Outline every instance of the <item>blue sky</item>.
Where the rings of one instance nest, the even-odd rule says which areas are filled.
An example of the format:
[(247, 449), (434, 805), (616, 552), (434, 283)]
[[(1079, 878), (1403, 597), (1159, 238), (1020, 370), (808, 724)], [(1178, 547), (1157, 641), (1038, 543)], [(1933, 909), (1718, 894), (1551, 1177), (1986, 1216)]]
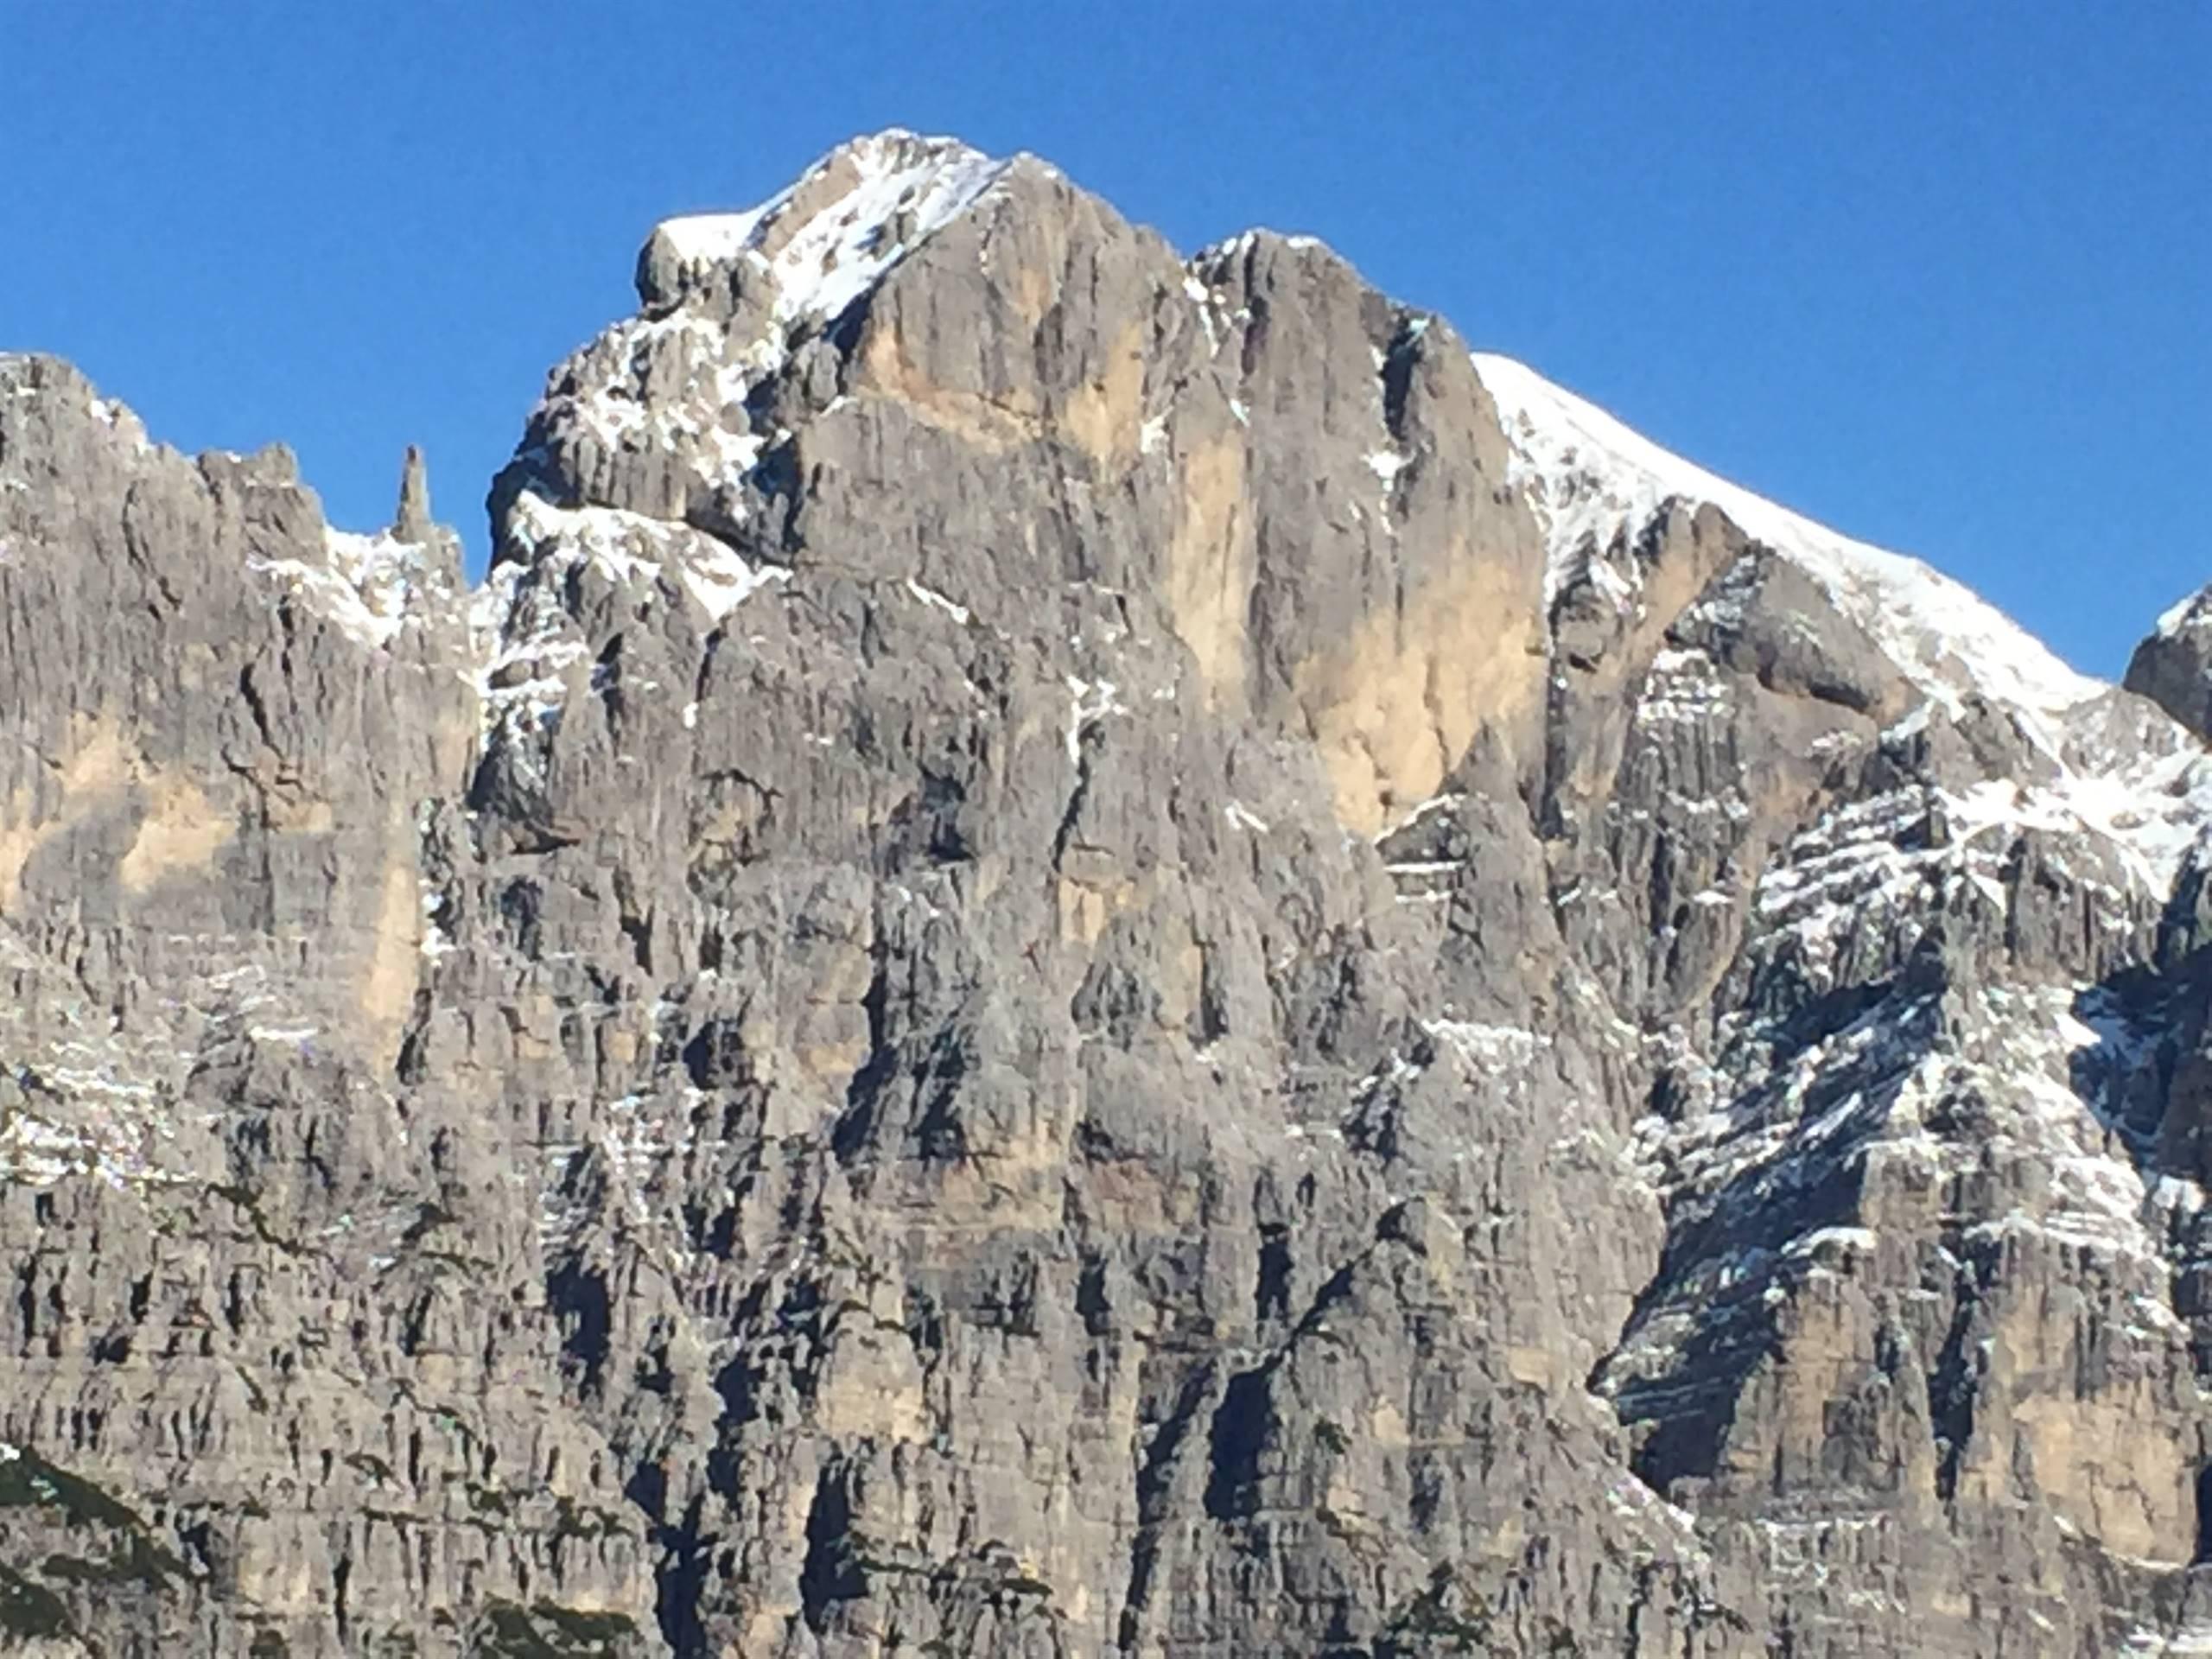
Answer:
[(368, 528), (388, 517), (402, 446), (424, 443), (439, 508), (483, 555), (482, 493), (554, 360), (631, 305), (631, 259), (651, 222), (672, 213), (750, 205), (851, 133), (897, 124), (1041, 154), (1187, 249), (1256, 223), (1322, 235), (1390, 292), (1446, 313), (1473, 343), (1519, 356), (1688, 456), (1856, 535), (1923, 555), (1979, 588), (2085, 669), (2113, 676), (2158, 609), (2212, 575), (2202, 500), (2212, 459), (2212, 3), (1866, 0), (1846, 8), (1739, 3), (1440, 4), (779, 4), (385, 0), (378, 5), (0, 0), (0, 347), (63, 353), (181, 448), (291, 442), (338, 524)]

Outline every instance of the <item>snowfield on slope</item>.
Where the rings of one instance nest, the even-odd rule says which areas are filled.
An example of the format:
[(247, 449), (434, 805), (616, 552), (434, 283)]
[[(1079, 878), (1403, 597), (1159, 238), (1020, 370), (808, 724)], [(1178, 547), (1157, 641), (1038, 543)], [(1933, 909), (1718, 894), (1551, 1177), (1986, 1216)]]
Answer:
[(1970, 589), (1918, 560), (1851, 539), (1734, 484), (1658, 446), (1601, 410), (1506, 356), (1473, 353), (1478, 375), (1495, 399), (1516, 456), (1516, 479), (1526, 486), (1548, 536), (1548, 600), (1580, 573), (1592, 550), (1600, 557), (1618, 532), (1640, 529), (1669, 497), (1712, 503), (1751, 536), (1794, 560), (1819, 580), (1844, 613), (1866, 630), (1919, 688), (1950, 709), (1967, 690), (2044, 716), (2056, 716), (2107, 690), (2105, 683), (2079, 673)]

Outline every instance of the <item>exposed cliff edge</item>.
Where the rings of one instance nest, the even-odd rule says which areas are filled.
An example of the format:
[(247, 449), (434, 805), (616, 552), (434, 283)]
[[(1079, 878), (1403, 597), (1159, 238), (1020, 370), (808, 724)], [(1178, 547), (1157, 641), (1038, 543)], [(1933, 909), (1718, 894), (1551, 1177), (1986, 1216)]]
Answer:
[(669, 221), (639, 256), (639, 308), (557, 367), (493, 495), (493, 564), (471, 592), (413, 458), (388, 532), (334, 532), (287, 455), (181, 457), (53, 359), (0, 358), (0, 1247), (15, 1275), (0, 1349), (0, 1638), (50, 1655), (1137, 1656), (2160, 1654), (2212, 1642), (2199, 1539), (2205, 1409), (2211, 775), (2196, 607), (2177, 607), (2118, 688), (2079, 677), (1956, 583), (1726, 485), (1368, 285), (1321, 244), (1255, 232), (1185, 258), (1042, 163), (894, 133), (855, 141), (753, 213)]

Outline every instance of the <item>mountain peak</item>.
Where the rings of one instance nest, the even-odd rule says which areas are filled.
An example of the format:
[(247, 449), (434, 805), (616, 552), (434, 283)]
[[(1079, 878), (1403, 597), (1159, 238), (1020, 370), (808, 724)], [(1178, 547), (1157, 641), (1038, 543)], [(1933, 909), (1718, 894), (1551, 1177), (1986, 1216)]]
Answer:
[(844, 145), (763, 207), (657, 230), (640, 272), (646, 302), (560, 365), (495, 493), (499, 554), (465, 612), (416, 461), (394, 537), (332, 531), (286, 454), (186, 459), (49, 359), (0, 365), (0, 1252), (20, 1294), (0, 1357), (0, 1625), (73, 1631), (46, 1652), (578, 1652), (616, 1656), (1141, 1653), (1160, 1659), (1463, 1650), (1931, 1655), (2206, 1652), (2203, 1450), (2210, 1439), (2212, 756), (2149, 702), (2075, 675), (1957, 584), (1732, 486), (1382, 293), (1306, 239), (1251, 232), (1189, 259), (1035, 164), (893, 132)]
[(2123, 683), (2127, 689), (2150, 698), (2201, 737), (2212, 734), (2212, 586), (2186, 595), (2161, 615), (2151, 633), (2139, 644), (2131, 658)]
[(639, 257), (638, 280), (640, 299), (649, 311), (671, 308), (718, 283), (768, 286), (770, 307), (778, 321), (835, 317), (927, 237), (966, 210), (1018, 162), (995, 159), (954, 138), (891, 129), (849, 140), (826, 154), (791, 186), (750, 211), (674, 217), (656, 226)]

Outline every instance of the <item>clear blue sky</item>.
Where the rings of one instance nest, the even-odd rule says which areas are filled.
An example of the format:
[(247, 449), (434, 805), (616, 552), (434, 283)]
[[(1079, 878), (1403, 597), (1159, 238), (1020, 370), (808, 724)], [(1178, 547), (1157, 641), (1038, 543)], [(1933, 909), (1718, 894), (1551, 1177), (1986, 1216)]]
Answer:
[(554, 360), (630, 305), (631, 258), (651, 222), (671, 213), (750, 205), (851, 133), (898, 124), (1042, 154), (1187, 249), (1255, 223), (1321, 234), (1394, 294), (1447, 314), (1473, 343), (1518, 355), (1689, 456), (1857, 535), (1923, 554), (1980, 588), (2083, 667), (2109, 675), (2167, 601), (2212, 576), (2212, 0), (1717, 3), (1207, 4), (1015, 5), (265, 0), (0, 0), (0, 346), (66, 353), (182, 448), (291, 442), (338, 524), (368, 528), (388, 517), (402, 445), (425, 444), (438, 505), (483, 556), (482, 493)]

